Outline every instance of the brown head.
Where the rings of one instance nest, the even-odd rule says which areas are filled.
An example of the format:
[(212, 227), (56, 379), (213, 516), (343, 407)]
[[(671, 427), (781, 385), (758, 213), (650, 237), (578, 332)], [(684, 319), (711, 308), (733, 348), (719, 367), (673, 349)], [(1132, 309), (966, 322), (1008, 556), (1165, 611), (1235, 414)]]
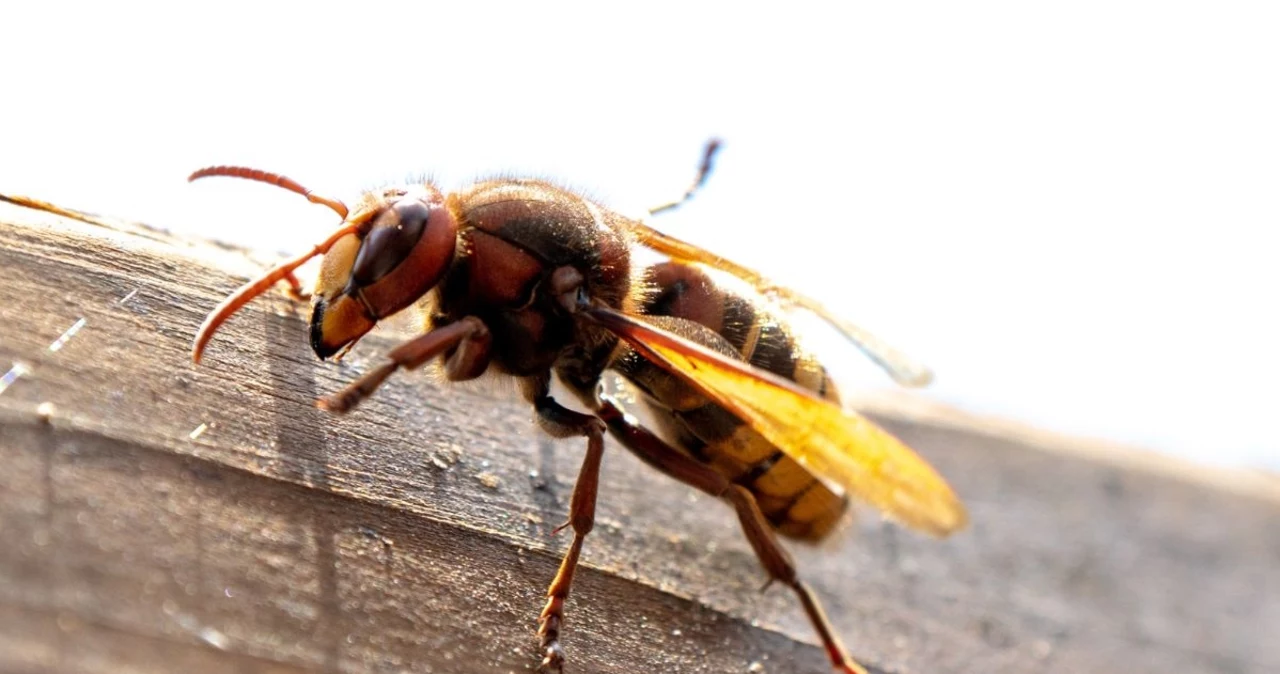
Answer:
[(188, 180), (212, 176), (238, 177), (272, 184), (306, 196), (310, 201), (329, 207), (344, 219), (340, 228), (312, 250), (278, 266), (239, 289), (208, 315), (193, 344), (193, 360), (198, 363), (204, 348), (220, 324), (253, 299), (281, 280), (289, 279), (297, 268), (318, 254), (324, 257), (315, 291), (311, 327), (311, 345), (319, 358), (328, 358), (354, 343), (383, 319), (415, 303), (438, 283), (453, 262), (458, 227), (456, 217), (445, 196), (431, 184), (407, 189), (390, 189), (366, 195), (352, 212), (342, 202), (318, 196), (286, 177), (246, 168), (218, 166), (194, 172)]

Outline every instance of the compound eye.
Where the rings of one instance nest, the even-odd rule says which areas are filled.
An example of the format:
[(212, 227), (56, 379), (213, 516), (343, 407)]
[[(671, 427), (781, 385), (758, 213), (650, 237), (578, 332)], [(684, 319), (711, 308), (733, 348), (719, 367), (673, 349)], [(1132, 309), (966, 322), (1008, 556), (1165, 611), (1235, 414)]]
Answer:
[(377, 217), (369, 233), (365, 236), (351, 271), (350, 284), (355, 287), (364, 287), (372, 284), (388, 274), (407, 258), (421, 238), (432, 211), (430, 205), (416, 198), (409, 198), (398, 201)]

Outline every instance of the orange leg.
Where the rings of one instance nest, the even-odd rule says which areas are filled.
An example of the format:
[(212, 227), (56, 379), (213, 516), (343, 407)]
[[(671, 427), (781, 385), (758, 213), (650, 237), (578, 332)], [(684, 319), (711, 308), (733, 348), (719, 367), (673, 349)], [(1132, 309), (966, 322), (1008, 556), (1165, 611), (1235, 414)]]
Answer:
[(547, 601), (540, 615), (538, 632), (543, 659), (538, 668), (539, 672), (563, 671), (564, 650), (560, 643), (560, 634), (564, 619), (564, 605), (569, 595), (585, 538), (593, 528), (600, 469), (604, 446), (604, 424), (595, 417), (570, 410), (562, 406), (549, 395), (549, 381), (547, 376), (523, 380), (525, 397), (533, 402), (537, 415), (537, 422), (544, 431), (557, 438), (585, 436), (589, 443), (571, 498), (568, 521), (556, 528), (556, 532), (572, 526), (573, 539), (547, 592)]
[(644, 428), (633, 423), (611, 401), (604, 399), (598, 413), (614, 436), (643, 460), (663, 472), (710, 495), (726, 500), (734, 507), (745, 535), (770, 578), (770, 582), (777, 581), (791, 587), (797, 594), (806, 613), (818, 634), (834, 668), (842, 674), (868, 674), (849, 655), (835, 634), (818, 601), (808, 586), (798, 578), (793, 560), (778, 542), (750, 491), (731, 482), (721, 474), (674, 448)]
[[(446, 367), (446, 371), (452, 373), (459, 356), (465, 356), (466, 366), (474, 370), (483, 371), (487, 358), (490, 335), (486, 326), (478, 318), (468, 317), (404, 342), (387, 354), (387, 362), (368, 372), (339, 392), (317, 401), (317, 407), (339, 414), (349, 411), (370, 395), (392, 374), (401, 368), (416, 369), (435, 357), (455, 349), (454, 356)], [(477, 367), (477, 359), (483, 360)]]

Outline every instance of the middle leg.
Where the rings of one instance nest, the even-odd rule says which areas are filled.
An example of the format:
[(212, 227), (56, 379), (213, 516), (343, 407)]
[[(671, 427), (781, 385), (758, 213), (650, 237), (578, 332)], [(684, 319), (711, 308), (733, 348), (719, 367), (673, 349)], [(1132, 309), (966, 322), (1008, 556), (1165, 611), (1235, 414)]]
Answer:
[(571, 410), (560, 405), (549, 393), (549, 375), (522, 380), (523, 395), (534, 404), (538, 425), (551, 436), (558, 438), (581, 436), (587, 437), (587, 449), (571, 498), (568, 520), (556, 528), (556, 533), (572, 526), (573, 539), (547, 592), (547, 602), (540, 615), (538, 632), (543, 659), (539, 666), (539, 672), (563, 671), (564, 653), (559, 640), (564, 617), (564, 605), (569, 595), (585, 538), (593, 528), (600, 469), (604, 446), (604, 423), (596, 417)]

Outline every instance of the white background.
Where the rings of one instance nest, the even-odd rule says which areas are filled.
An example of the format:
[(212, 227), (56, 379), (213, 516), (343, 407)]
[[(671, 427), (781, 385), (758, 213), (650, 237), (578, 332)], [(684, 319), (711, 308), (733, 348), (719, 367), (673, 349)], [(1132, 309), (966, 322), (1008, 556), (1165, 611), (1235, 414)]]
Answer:
[[(933, 366), (939, 377), (927, 394), (944, 403), (1071, 433), (1108, 438), (1219, 464), (1280, 468), (1277, 239), (1280, 214), (1280, 6), (1272, 2), (1111, 2), (786, 4), (764, 11), (650, 3), (626, 14), (594, 4), (531, 7), (452, 3), (342, 3), (340, 12), (315, 4), (217, 2), (167, 5), (19, 3), (5, 9), (0, 34), (0, 190), (276, 250), (301, 250), (336, 224), (331, 213), (282, 191), (232, 180), (184, 183), (190, 170), (214, 163), (244, 164), (284, 173), (321, 192), (351, 200), (361, 189), (427, 172), (447, 187), (497, 172), (555, 177), (622, 209), (667, 200), (684, 187), (708, 135), (726, 140), (717, 172), (698, 200), (659, 225), (804, 290)], [(888, 385), (866, 371), (868, 386)]]

